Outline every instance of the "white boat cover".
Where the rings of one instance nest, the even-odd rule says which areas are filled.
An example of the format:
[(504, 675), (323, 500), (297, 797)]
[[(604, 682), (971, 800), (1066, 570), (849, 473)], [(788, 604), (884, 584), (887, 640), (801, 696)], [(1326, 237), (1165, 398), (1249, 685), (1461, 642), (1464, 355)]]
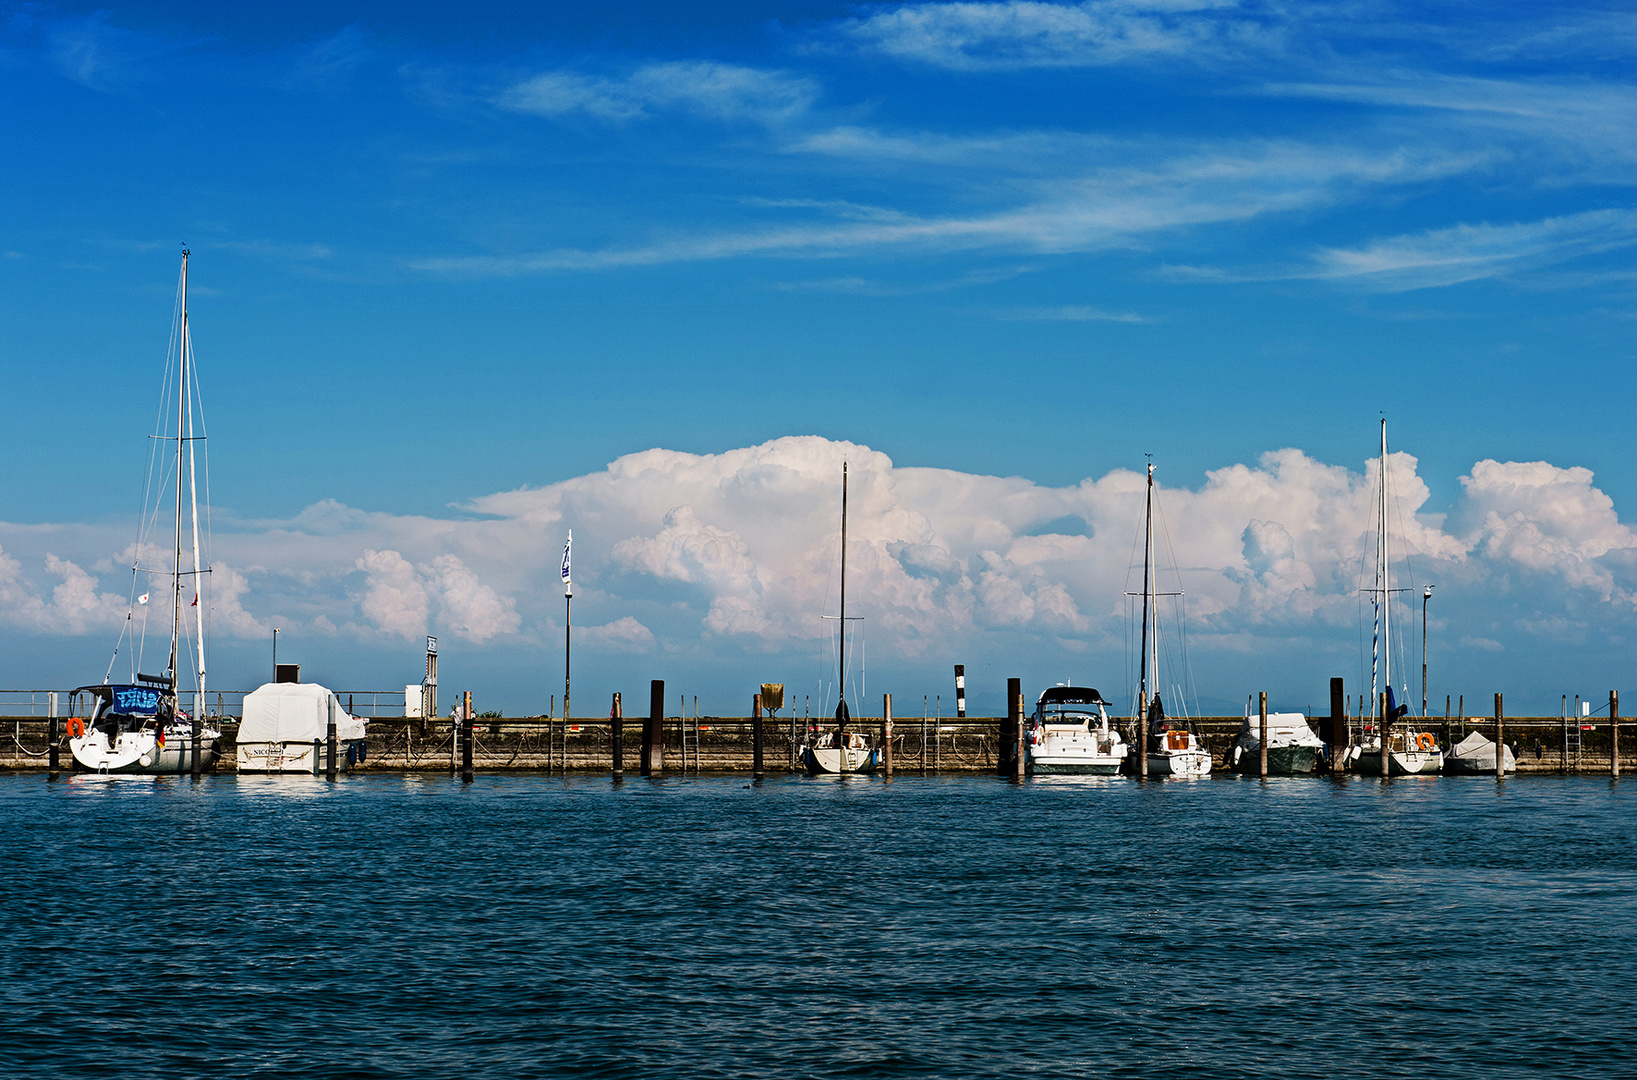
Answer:
[[(1294, 746), (1323, 746), (1323, 740), (1312, 731), (1304, 713), (1295, 712), (1291, 713), (1268, 713), (1268, 734), (1270, 747)], [(1260, 738), (1260, 715), (1248, 717), (1240, 735), (1240, 744), (1251, 748), (1258, 747)]]
[(327, 726), (332, 702), (339, 742), (365, 738), (365, 721), (347, 713), (334, 693), (319, 684), (289, 683), (267, 683), (244, 697), (242, 717), (237, 736), (237, 743), (309, 743), (327, 738)]
[[(1451, 749), (1450, 757), (1470, 760), (1487, 763), (1487, 768), (1494, 769), (1494, 743), (1478, 731), (1473, 731)], [(1504, 768), (1509, 771), (1516, 769), (1516, 763), (1512, 748), (1505, 747)]]

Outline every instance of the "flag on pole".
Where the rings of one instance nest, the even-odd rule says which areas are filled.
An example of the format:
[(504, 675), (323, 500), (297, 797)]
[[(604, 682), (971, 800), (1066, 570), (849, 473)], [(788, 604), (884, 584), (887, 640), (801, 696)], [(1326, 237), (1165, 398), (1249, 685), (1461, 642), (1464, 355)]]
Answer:
[(144, 593), (138, 597), (137, 601), (139, 605), (147, 605), (149, 601), (149, 593)]
[(571, 587), (571, 562), (572, 530), (569, 530), (563, 551), (560, 572), (561, 579), (566, 591)]
[(197, 606), (198, 602), (198, 596), (197, 593), (189, 607)]

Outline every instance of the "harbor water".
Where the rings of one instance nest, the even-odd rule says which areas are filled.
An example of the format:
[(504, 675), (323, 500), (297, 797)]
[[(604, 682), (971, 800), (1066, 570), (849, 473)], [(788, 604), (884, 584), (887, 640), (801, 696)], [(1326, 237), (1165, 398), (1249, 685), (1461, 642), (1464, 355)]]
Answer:
[(659, 780), (485, 774), (469, 786), (430, 774), (132, 779), (0, 776), (3, 1040), (9, 1076), (461, 1077), (1588, 1076), (1631, 1068), (1637, 908), (1637, 784), (1585, 777), (1205, 780), (922, 778), (672, 777)]

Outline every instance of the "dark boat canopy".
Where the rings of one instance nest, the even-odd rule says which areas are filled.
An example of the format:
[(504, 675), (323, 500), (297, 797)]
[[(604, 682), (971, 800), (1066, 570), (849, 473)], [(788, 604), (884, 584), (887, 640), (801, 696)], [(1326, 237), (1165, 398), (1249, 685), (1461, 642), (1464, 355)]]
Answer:
[(161, 689), (150, 686), (122, 684), (103, 684), (76, 688), (74, 694), (86, 693), (104, 701), (104, 712), (132, 716), (156, 716), (160, 714), (161, 703), (166, 695)]
[(1041, 693), (1037, 704), (1042, 707), (1050, 704), (1069, 705), (1110, 705), (1095, 688), (1066, 686), (1054, 686), (1046, 689)]

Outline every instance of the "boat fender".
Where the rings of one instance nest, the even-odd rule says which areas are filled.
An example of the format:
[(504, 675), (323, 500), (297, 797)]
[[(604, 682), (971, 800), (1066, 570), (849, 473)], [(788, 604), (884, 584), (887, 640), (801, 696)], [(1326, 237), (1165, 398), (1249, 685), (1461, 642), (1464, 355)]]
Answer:
[(1417, 747), (1423, 751), (1430, 751), (1435, 747), (1436, 741), (1430, 733), (1424, 732), (1418, 735), (1417, 740)]
[(83, 718), (72, 716), (67, 719), (67, 730), (69, 738), (79, 738), (84, 736), (86, 731)]
[(1241, 758), (1243, 751), (1243, 747), (1236, 745), (1233, 750), (1233, 763), (1236, 767)]

